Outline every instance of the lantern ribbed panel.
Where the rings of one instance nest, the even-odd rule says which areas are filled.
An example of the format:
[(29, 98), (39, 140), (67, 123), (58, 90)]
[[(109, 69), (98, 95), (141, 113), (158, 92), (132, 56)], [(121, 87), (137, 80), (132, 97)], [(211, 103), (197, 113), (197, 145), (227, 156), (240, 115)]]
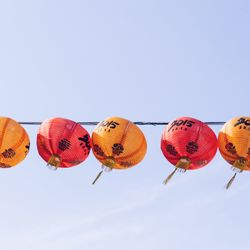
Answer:
[(144, 158), (147, 149), (147, 145), (145, 137), (140, 128), (128, 120), (122, 118), (116, 117), (110, 117), (99, 123), (92, 133), (92, 139), (93, 151), (95, 156), (103, 165), (107, 165), (107, 160), (110, 159), (114, 160), (116, 162), (111, 167), (117, 169), (122, 169), (131, 167), (139, 163)]
[(22, 126), (11, 118), (4, 117), (0, 117), (0, 167), (5, 168), (14, 166), (21, 162), (26, 156), (29, 151), (30, 143), (28, 134)]
[(61, 118), (52, 118), (43, 122), (39, 130), (37, 137), (37, 143), (38, 151), (41, 157), (47, 162), (48, 162), (51, 156), (54, 155), (59, 156), (61, 159), (59, 167), (65, 168), (74, 166), (79, 164), (85, 160), (88, 156), (90, 151), (90, 136), (88, 132), (79, 124), (67, 119)]
[(168, 161), (174, 165), (183, 157), (187, 157), (192, 162), (188, 168), (189, 170), (201, 168), (207, 164), (212, 160), (216, 153), (217, 149), (217, 138), (213, 130), (204, 123), (196, 119), (188, 117), (181, 117), (169, 123), (165, 128), (162, 135), (161, 144), (161, 149), (164, 155)]

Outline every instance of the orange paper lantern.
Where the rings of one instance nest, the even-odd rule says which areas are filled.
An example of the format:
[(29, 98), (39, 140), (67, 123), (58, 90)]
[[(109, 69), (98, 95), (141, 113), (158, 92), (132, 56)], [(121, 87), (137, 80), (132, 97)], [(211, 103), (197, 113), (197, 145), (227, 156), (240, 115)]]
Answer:
[(245, 170), (250, 170), (250, 117), (237, 117), (232, 119), (226, 123), (224, 125), (219, 133), (219, 138), (218, 136), (219, 144), (219, 150), (222, 156), (227, 162), (233, 166), (233, 170), (236, 172), (230, 180), (226, 186), (226, 188), (229, 188), (236, 176), (237, 172), (242, 172)]
[(13, 119), (6, 117), (0, 117), (0, 167), (3, 168), (9, 168), (14, 166), (24, 160), (29, 151), (30, 145), (29, 137), (27, 133), (23, 127)]
[(75, 122), (68, 119), (60, 118), (52, 118), (43, 122), (40, 127), (37, 137), (37, 145), (38, 151), (41, 157), (50, 165), (56, 168), (67, 168), (72, 167), (81, 163), (88, 157), (91, 147), (90, 135), (81, 125)]
[[(92, 133), (92, 138), (93, 152), (95, 156), (102, 164), (110, 169), (126, 169), (131, 167), (139, 163), (144, 157), (146, 153), (147, 145), (145, 137), (143, 133), (140, 128), (130, 121), (126, 119), (118, 117), (110, 117), (99, 123)], [(101, 172), (98, 177), (99, 177), (102, 172)]]

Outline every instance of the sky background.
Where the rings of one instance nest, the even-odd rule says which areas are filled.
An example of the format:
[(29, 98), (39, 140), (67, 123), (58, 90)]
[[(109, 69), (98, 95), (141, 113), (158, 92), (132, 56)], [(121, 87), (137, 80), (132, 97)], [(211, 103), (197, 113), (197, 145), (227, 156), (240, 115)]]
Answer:
[[(7, 116), (19, 121), (42, 121), (51, 117), (62, 117), (78, 121), (100, 121), (109, 116), (119, 116), (135, 121), (169, 121), (182, 116), (190, 116), (205, 121), (226, 121), (236, 116), (249, 116), (250, 40), (250, 2), (246, 0), (162, 1), (154, 0), (98, 1), (16, 0), (0, 1), (0, 64), (1, 116)], [(250, 174), (246, 172), (239, 175), (229, 191), (225, 191), (224, 186), (233, 173), (228, 165), (218, 153), (212, 162), (203, 169), (176, 175), (166, 187), (161, 182), (174, 169), (163, 157), (160, 148), (160, 138), (164, 127), (141, 127), (147, 139), (148, 151), (144, 161), (129, 170), (111, 172), (104, 175), (94, 187), (91, 183), (100, 169), (100, 165), (91, 153), (85, 163), (73, 168), (51, 172), (36, 151), (36, 137), (38, 126), (25, 126), (31, 141), (31, 150), (26, 159), (17, 168), (0, 170), (0, 245), (3, 250), (80, 250), (84, 249), (93, 250), (139, 250), (169, 249), (174, 250), (249, 249)], [(221, 126), (212, 126), (217, 134)], [(90, 134), (94, 127), (86, 127)]]

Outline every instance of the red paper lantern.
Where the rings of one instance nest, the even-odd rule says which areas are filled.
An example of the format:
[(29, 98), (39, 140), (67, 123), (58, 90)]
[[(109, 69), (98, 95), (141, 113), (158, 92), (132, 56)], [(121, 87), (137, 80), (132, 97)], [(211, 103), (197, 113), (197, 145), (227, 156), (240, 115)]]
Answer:
[(216, 153), (218, 141), (216, 136), (212, 129), (210, 128), (204, 123), (196, 119), (188, 117), (181, 117), (169, 123), (165, 128), (162, 135), (161, 142), (161, 149), (164, 155), (168, 161), (176, 167), (174, 171), (164, 182), (166, 184), (174, 174), (178, 168), (184, 171), (198, 169), (208, 164), (212, 160)]
[(38, 151), (41, 157), (50, 165), (55, 167), (66, 168), (71, 167), (77, 165), (81, 163), (88, 157), (91, 147), (90, 135), (81, 125), (73, 121), (67, 119), (61, 118), (52, 118), (43, 122), (39, 129), (37, 137), (37, 145)]

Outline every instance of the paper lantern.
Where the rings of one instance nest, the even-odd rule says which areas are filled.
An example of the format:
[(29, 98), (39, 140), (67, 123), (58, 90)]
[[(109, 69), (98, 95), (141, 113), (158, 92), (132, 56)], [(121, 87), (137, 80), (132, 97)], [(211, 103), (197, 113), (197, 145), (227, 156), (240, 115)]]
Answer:
[(236, 176), (237, 172), (242, 172), (245, 170), (250, 170), (250, 117), (237, 117), (232, 119), (226, 123), (224, 125), (219, 133), (219, 138), (218, 136), (219, 144), (219, 150), (222, 156), (227, 162), (233, 166), (233, 170), (236, 172), (227, 184), (226, 186), (227, 190), (230, 187)]
[(14, 166), (21, 162), (25, 158), (29, 151), (30, 145), (29, 137), (27, 133), (23, 127), (13, 119), (6, 117), (0, 117), (0, 167), (3, 168), (9, 168)]
[[(127, 169), (139, 163), (144, 157), (146, 153), (147, 145), (145, 137), (143, 133), (140, 128), (130, 121), (126, 119), (118, 117), (110, 117), (99, 123), (92, 133), (92, 138), (93, 152), (95, 156), (101, 163), (109, 169)], [(98, 179), (102, 172), (102, 170), (96, 179), (93, 183)]]
[(40, 127), (37, 137), (37, 145), (38, 151), (41, 157), (51, 166), (58, 168), (67, 168), (72, 167), (81, 163), (87, 158), (91, 149), (91, 142), (89, 133), (79, 124), (73, 121), (67, 119), (61, 118), (52, 118), (43, 122)]
[(169, 162), (175, 166), (175, 170), (170, 174), (164, 182), (165, 185), (172, 177), (178, 169), (182, 170), (182, 171), (198, 169), (205, 166), (212, 160), (216, 153), (217, 149), (217, 138), (213, 130), (204, 123), (196, 119), (188, 117), (181, 117), (169, 123), (165, 128), (162, 135), (161, 142), (161, 149), (164, 155)]

